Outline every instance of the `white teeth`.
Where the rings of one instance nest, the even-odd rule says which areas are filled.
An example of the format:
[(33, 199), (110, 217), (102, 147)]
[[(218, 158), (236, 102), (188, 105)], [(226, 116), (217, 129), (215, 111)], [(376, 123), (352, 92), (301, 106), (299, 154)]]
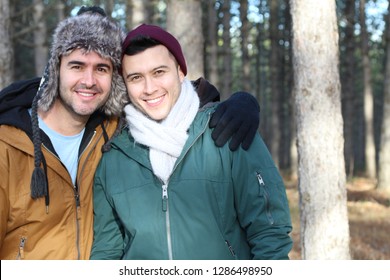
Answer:
[(146, 100), (147, 104), (148, 103), (154, 104), (159, 102), (163, 97), (162, 95), (161, 97), (159, 97), (155, 99), (150, 100)]
[(79, 94), (86, 97), (90, 97), (94, 95), (94, 94), (87, 93), (79, 92)]

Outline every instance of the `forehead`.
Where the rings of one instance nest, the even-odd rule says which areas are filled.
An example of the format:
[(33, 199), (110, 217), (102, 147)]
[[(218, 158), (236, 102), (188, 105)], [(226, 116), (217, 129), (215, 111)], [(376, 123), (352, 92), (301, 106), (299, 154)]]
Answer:
[(61, 60), (66, 61), (74, 61), (72, 60), (79, 61), (84, 63), (99, 64), (105, 64), (112, 65), (111, 59), (102, 57), (100, 54), (94, 51), (89, 51), (82, 49), (77, 48), (79, 49), (75, 49), (68, 54), (61, 57)]

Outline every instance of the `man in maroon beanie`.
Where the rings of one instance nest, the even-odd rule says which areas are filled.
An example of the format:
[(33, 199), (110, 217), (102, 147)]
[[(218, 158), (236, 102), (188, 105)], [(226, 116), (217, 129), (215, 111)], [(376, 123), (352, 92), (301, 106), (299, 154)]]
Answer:
[(95, 174), (94, 187), (94, 240), (91, 255), (93, 259), (287, 259), (292, 246), (292, 240), (289, 234), (292, 228), (286, 193), (283, 181), (266, 146), (258, 133), (247, 150), (231, 151), (227, 145), (217, 147), (211, 137), (212, 131), (209, 127), (210, 118), (218, 104), (202, 106), (202, 89), (211, 92), (205, 87), (195, 89), (192, 83), (186, 78), (187, 66), (180, 44), (171, 34), (157, 26), (142, 25), (128, 33), (123, 45), (122, 73), (130, 101), (124, 108), (126, 125), (112, 141), (110, 151), (104, 154)]

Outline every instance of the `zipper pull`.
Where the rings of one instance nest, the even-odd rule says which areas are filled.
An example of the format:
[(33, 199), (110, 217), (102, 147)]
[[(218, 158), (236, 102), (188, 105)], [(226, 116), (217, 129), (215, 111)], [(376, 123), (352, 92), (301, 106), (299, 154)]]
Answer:
[(233, 257), (235, 256), (235, 253), (233, 248), (230, 243), (226, 240), (225, 241), (226, 245), (227, 245), (230, 252)]
[(24, 248), (26, 240), (25, 236), (24, 238), (23, 236), (20, 241), (19, 250), (19, 257), (20, 259), (24, 259)]
[(260, 185), (264, 186), (265, 184), (262, 177), (260, 173), (257, 173), (257, 177)]
[(167, 210), (168, 196), (167, 187), (168, 187), (165, 183), (162, 187), (162, 209), (165, 213)]
[(79, 208), (80, 204), (80, 197), (77, 185), (78, 184), (74, 185), (74, 195), (76, 203), (77, 208)]

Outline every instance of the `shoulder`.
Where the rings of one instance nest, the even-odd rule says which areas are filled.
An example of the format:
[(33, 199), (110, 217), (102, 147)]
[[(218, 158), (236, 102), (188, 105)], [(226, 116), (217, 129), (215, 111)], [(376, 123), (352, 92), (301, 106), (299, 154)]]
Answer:
[(35, 77), (35, 78), (24, 80), (18, 81), (11, 84), (4, 88), (0, 91), (0, 99), (1, 99), (5, 96), (12, 93), (14, 94), (20, 92), (25, 93), (23, 92), (28, 92), (32, 91), (35, 95), (37, 90), (38, 90), (41, 78), (39, 77)]

